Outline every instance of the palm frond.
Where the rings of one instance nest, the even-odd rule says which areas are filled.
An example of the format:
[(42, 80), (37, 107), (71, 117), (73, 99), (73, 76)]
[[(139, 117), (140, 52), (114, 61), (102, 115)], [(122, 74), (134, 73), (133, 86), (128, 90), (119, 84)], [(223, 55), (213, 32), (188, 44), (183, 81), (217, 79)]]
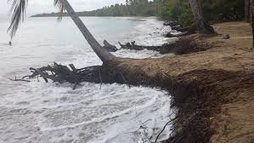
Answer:
[[(25, 16), (25, 12), (28, 2), (28, 0), (9, 0), (7, 1), (11, 3), (10, 14), (11, 18), (10, 23), (8, 30), (8, 33), (9, 31), (12, 39), (15, 35), (17, 31), (21, 21), (24, 21)], [(58, 20), (61, 20), (64, 15), (64, 7), (61, 2), (61, 0), (54, 0), (54, 5), (58, 7), (60, 11), (59, 14)]]
[(61, 0), (54, 0), (54, 5), (59, 8), (59, 13), (58, 20), (62, 20), (62, 18), (64, 15), (64, 7), (62, 3), (61, 4)]
[(7, 0), (12, 3), (10, 11), (11, 18), (10, 25), (8, 29), (8, 30), (10, 33), (12, 39), (13, 37), (16, 33), (19, 26), (20, 22), (24, 20), (25, 15), (25, 11), (28, 1), (26, 0)]

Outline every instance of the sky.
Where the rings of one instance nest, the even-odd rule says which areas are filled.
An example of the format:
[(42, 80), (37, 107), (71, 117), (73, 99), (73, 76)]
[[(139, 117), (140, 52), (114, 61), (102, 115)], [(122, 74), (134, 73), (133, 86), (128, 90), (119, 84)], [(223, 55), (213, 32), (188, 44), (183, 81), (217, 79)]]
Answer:
[[(73, 7), (76, 11), (85, 11), (92, 10), (104, 7), (112, 4), (121, 3), (125, 3), (125, 0), (68, 0), (69, 2)], [(43, 13), (48, 13), (57, 11), (57, 10), (53, 5), (53, 0), (27, 0), (29, 1), (27, 11), (27, 15), (29, 16), (34, 14)], [(0, 17), (8, 17), (10, 3), (6, 2), (9, 0), (0, 0)]]

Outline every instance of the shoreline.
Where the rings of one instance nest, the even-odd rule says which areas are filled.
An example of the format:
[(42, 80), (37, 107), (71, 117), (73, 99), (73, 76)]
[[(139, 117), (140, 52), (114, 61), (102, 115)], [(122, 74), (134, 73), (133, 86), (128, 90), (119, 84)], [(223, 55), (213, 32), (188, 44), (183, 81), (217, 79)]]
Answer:
[(197, 35), (192, 35), (197, 42), (206, 44), (212, 47), (208, 50), (184, 55), (177, 55), (173, 57), (165, 57), (157, 59), (144, 59), (140, 60), (128, 59), (123, 59), (116, 63), (116, 67), (115, 71), (119, 70), (125, 77), (128, 82), (135, 85), (148, 85), (158, 86), (169, 91), (171, 93), (173, 101), (172, 107), (177, 109), (177, 118), (174, 122), (174, 134), (167, 142), (246, 142), (254, 140), (254, 117), (253, 111), (254, 107), (252, 94), (254, 90), (254, 73), (253, 75), (254, 66), (252, 62), (254, 55), (251, 45), (251, 36), (249, 24), (242, 22), (229, 22), (214, 25), (216, 31), (220, 32), (220, 34), (229, 34), (232, 38), (225, 40), (222, 36), (204, 37)]

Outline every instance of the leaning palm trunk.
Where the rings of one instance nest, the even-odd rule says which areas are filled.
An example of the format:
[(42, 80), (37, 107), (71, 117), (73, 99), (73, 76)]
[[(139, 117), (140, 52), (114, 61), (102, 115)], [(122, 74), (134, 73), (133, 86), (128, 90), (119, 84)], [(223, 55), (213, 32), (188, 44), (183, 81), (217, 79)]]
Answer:
[(203, 14), (200, 2), (197, 0), (189, 0), (190, 5), (195, 19), (198, 29), (201, 34), (214, 34), (215, 32), (214, 30), (208, 23), (205, 19), (203, 15)]
[(67, 0), (61, 0), (61, 2), (64, 8), (72, 19), (83, 35), (88, 42), (89, 44), (100, 59), (104, 62), (110, 61), (114, 59), (116, 57), (104, 49), (102, 47), (90, 32), (79, 17), (75, 12), (73, 8), (71, 6)]

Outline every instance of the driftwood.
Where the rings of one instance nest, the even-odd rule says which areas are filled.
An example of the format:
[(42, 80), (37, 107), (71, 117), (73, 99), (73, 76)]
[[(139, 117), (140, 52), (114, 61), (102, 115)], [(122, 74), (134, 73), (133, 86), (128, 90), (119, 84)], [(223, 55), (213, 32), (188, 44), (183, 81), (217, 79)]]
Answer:
[(135, 41), (131, 42), (129, 42), (125, 44), (123, 44), (119, 42), (119, 44), (121, 47), (121, 49), (137, 50), (145, 50), (143, 49), (157, 51), (161, 53), (161, 54), (170, 53), (173, 47), (174, 47), (174, 43), (170, 44), (166, 43), (160, 46), (151, 46), (137, 45), (136, 46)]
[(110, 52), (116, 52), (118, 50), (117, 47), (111, 44), (105, 40), (103, 42), (104, 45), (103, 48)]
[(183, 32), (176, 34), (171, 33), (173, 32), (168, 32), (165, 37), (179, 37), (183, 36), (188, 35), (188, 32)]
[(196, 25), (194, 24), (192, 25), (187, 27), (183, 27), (180, 25), (173, 26), (171, 27), (173, 31), (174, 30), (181, 32), (182, 33), (176, 34), (171, 33), (173, 32), (169, 32), (164, 36), (167, 37), (178, 37), (188, 35), (194, 34), (196, 31)]

